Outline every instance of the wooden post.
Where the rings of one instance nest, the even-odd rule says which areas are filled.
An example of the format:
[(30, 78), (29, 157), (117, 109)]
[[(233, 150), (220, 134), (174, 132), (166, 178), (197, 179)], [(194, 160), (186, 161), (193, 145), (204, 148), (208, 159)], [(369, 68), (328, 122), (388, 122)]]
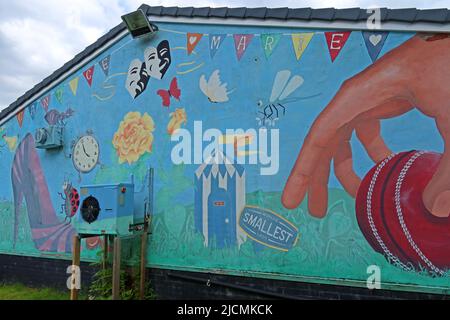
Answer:
[(146, 256), (147, 250), (148, 228), (149, 224), (147, 216), (145, 219), (143, 234), (141, 236), (141, 243), (140, 264), (141, 262), (140, 269), (140, 300), (144, 300), (145, 292), (146, 270)]
[[(80, 259), (81, 243), (81, 239), (79, 235), (74, 235), (73, 237), (72, 262), (72, 266), (76, 266), (79, 267), (80, 265)], [(75, 279), (71, 279), (72, 283), (70, 297), (71, 300), (78, 300), (78, 293), (79, 289), (77, 289), (75, 284), (74, 281)]]
[(103, 237), (104, 241), (104, 246), (102, 266), (103, 270), (106, 270), (107, 266), (108, 252), (109, 248), (108, 239), (108, 235), (104, 235)]
[(116, 236), (114, 239), (113, 267), (112, 284), (112, 299), (115, 300), (119, 300), (120, 298), (120, 280), (121, 258), (121, 245), (120, 238)]

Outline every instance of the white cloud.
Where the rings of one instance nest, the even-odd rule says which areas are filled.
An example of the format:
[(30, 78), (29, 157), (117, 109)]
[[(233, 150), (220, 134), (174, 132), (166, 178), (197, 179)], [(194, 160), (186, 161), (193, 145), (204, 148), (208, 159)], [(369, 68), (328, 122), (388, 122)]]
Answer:
[(218, 7), (222, 6), (237, 7), (245, 6), (250, 7), (311, 7), (315, 8), (326, 7), (366, 7), (373, 6), (397, 8), (402, 7), (435, 8), (450, 7), (450, 0), (336, 0), (331, 2), (323, 0), (304, 0), (300, 2), (296, 0), (150, 0), (19, 0), (10, 1), (0, 0), (0, 110), (8, 105), (77, 54), (120, 22), (120, 16), (139, 7), (142, 2), (146, 2), (150, 5), (179, 6), (209, 6)]

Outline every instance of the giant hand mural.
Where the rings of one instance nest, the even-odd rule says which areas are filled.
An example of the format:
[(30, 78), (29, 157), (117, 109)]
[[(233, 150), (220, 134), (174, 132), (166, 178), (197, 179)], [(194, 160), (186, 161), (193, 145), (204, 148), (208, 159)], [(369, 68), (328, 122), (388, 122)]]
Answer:
[[(450, 161), (449, 156), (450, 129), (448, 114), (450, 90), (440, 84), (450, 82), (450, 74), (442, 67), (448, 59), (450, 40), (447, 36), (415, 36), (383, 57), (359, 74), (345, 81), (341, 88), (324, 110), (315, 120), (306, 138), (284, 189), (282, 200), (285, 207), (296, 208), (308, 192), (309, 213), (317, 217), (324, 217), (327, 208), (328, 178), (330, 174), (330, 164), (332, 160), (335, 174), (347, 192), (353, 197), (357, 195), (359, 221), (365, 234), (372, 246), (396, 263), (422, 266), (444, 274), (425, 257), (431, 255), (448, 256), (447, 219), (450, 213)], [(385, 165), (399, 158), (390, 156), (392, 152), (383, 139), (380, 129), (380, 120), (400, 116), (414, 108), (434, 119), (445, 144), (444, 153), (440, 156), (416, 154), (408, 178), (409, 188), (424, 202), (414, 200), (403, 190), (406, 195), (383, 192), (381, 203), (371, 203), (375, 188), (381, 188), (373, 183), (393, 184), (392, 179), (404, 179), (406, 175), (399, 166), (379, 183), (373, 179), (387, 170)], [(381, 164), (374, 173), (369, 174), (361, 187), (361, 180), (353, 170), (352, 152), (349, 141), (354, 131), (373, 162)], [(377, 232), (373, 220), (395, 219), (401, 206), (405, 217), (397, 216), (404, 230), (395, 230), (385, 222)], [(403, 219), (413, 228), (419, 224), (419, 234), (409, 235)], [(392, 255), (391, 250), (403, 252), (411, 249), (415, 252), (411, 255), (401, 254)], [(450, 262), (437, 257), (441, 267), (449, 269)], [(416, 237), (427, 244), (422, 249), (412, 240)], [(389, 242), (378, 234), (385, 233), (389, 235)], [(395, 197), (400, 197), (401, 202), (391, 203)], [(373, 228), (368, 231), (367, 223)], [(364, 220), (366, 210), (368, 221)]]

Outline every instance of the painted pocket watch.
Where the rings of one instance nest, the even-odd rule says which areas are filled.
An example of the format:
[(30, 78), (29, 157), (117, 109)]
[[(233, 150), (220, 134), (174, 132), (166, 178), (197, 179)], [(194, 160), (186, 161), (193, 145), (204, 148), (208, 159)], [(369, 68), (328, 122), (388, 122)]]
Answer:
[(73, 164), (76, 170), (82, 173), (87, 173), (93, 170), (99, 162), (99, 146), (98, 142), (94, 136), (90, 134), (87, 134), (80, 137), (73, 145), (72, 156)]

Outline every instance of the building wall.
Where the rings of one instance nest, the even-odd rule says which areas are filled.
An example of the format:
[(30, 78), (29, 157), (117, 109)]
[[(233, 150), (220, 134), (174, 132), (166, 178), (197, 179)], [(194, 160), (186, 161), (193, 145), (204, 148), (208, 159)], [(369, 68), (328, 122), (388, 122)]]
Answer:
[[(76, 229), (70, 216), (77, 212), (77, 204), (66, 200), (84, 185), (126, 182), (134, 175), (135, 190), (143, 190), (148, 166), (154, 168), (154, 198), (151, 236), (149, 240), (148, 259), (150, 267), (309, 282), (364, 286), (375, 265), (380, 270), (383, 289), (445, 293), (449, 288), (448, 219), (435, 217), (425, 206), (430, 197), (424, 189), (446, 162), (441, 134), (446, 137), (444, 98), (448, 92), (439, 85), (447, 81), (441, 61), (445, 61), (448, 40), (439, 37), (423, 38), (407, 33), (372, 33), (280, 28), (169, 24), (160, 22), (158, 34), (149, 40), (136, 40), (126, 37), (31, 104), (21, 114), (1, 125), (0, 170), (0, 253), (55, 258), (70, 258), (72, 237)], [(64, 125), (64, 148), (60, 150), (36, 149), (33, 135), (36, 129), (51, 124)], [(77, 140), (86, 135), (99, 143), (98, 159), (94, 155), (77, 156)], [(83, 240), (82, 258), (93, 261), (101, 245), (100, 239)]]

